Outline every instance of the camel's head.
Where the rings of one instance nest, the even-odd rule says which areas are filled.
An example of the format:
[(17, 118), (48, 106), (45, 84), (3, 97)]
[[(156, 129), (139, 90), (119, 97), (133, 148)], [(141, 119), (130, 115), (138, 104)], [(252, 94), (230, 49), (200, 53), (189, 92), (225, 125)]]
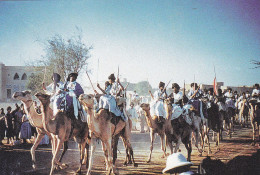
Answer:
[(145, 111), (149, 111), (150, 109), (150, 104), (146, 103), (143, 103), (139, 106)]
[(28, 101), (32, 101), (32, 99), (31, 92), (27, 90), (28, 91), (16, 92), (14, 93), (12, 97), (17, 100), (20, 100), (24, 102)]
[(38, 98), (42, 105), (45, 105), (50, 103), (50, 100), (51, 96), (40, 92), (39, 92), (34, 95)]
[(172, 100), (168, 98), (164, 100), (164, 105), (165, 109), (173, 110), (172, 109)]
[(126, 98), (121, 97), (117, 97), (116, 100), (118, 106), (122, 105), (123, 103), (125, 106), (126, 102)]
[(80, 103), (88, 107), (93, 107), (94, 103), (94, 95), (90, 94), (81, 94), (79, 97), (79, 99)]

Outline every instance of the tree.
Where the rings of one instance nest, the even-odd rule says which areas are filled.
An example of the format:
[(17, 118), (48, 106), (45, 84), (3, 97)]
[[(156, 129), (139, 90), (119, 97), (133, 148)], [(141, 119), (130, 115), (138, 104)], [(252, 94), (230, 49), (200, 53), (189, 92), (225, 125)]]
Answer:
[[(65, 39), (60, 35), (56, 35), (47, 40), (44, 44), (45, 55), (43, 55), (41, 60), (37, 60), (31, 63), (37, 68), (37, 72), (34, 76), (30, 77), (27, 87), (32, 90), (36, 88), (35, 90), (40, 90), (43, 80), (46, 84), (51, 82), (51, 77), (54, 72), (60, 74), (63, 81), (65, 80), (69, 73), (73, 72), (78, 73), (82, 71), (89, 71), (88, 66), (88, 59), (91, 57), (90, 52), (93, 49), (92, 46), (88, 47), (82, 40), (82, 35), (78, 33), (78, 35), (70, 37), (69, 39)], [(36, 81), (40, 76), (42, 81)]]
[(255, 68), (253, 69), (260, 68), (260, 61), (256, 60), (251, 60), (251, 63), (257, 66), (253, 67)]
[(42, 78), (41, 74), (31, 74), (31, 76), (29, 76), (27, 87), (27, 88), (31, 90), (33, 94), (37, 92), (42, 87), (40, 82), (42, 82), (43, 79)]

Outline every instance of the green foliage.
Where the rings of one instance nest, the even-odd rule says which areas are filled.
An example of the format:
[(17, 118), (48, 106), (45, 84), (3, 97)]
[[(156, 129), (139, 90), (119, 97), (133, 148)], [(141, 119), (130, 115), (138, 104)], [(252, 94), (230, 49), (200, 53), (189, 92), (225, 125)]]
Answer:
[(42, 89), (42, 85), (43, 75), (39, 73), (35, 73), (37, 74), (31, 74), (33, 75), (29, 76), (27, 87), (27, 89), (31, 90), (32, 91), (32, 95), (33, 94), (41, 90)]
[(44, 54), (40, 60), (31, 61), (30, 63), (26, 63), (30, 66), (34, 66), (37, 73), (33, 76), (29, 78), (29, 82), (27, 86), (30, 90), (34, 91), (38, 89), (42, 86), (42, 81), (47, 85), (52, 81), (51, 78), (54, 72), (61, 74), (61, 81), (66, 81), (67, 75), (73, 72), (78, 73), (81, 71), (89, 71), (88, 66), (88, 59), (91, 57), (90, 52), (93, 49), (92, 46), (89, 47), (84, 44), (80, 33), (74, 36), (73, 36), (68, 39), (66, 39), (60, 35), (55, 35), (47, 40), (44, 44), (45, 56)]

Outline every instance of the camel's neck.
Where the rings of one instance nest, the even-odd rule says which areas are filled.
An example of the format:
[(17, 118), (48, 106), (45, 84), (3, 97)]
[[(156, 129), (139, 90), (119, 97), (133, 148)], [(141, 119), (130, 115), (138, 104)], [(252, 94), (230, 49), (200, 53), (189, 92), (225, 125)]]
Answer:
[(33, 101), (31, 100), (27, 101), (22, 101), (25, 107), (25, 113), (27, 114), (30, 124), (35, 127), (42, 128), (43, 128), (42, 119), (42, 115), (38, 114), (35, 109), (35, 106), (33, 105)]
[(150, 112), (150, 110), (144, 110), (145, 112), (145, 114), (148, 126), (151, 128), (155, 128), (154, 123), (155, 122), (152, 118)]
[(49, 125), (50, 120), (51, 120), (49, 115), (48, 114), (50, 113), (49, 108), (49, 103), (42, 105), (41, 103), (42, 117), (43, 128), (47, 131), (51, 133), (54, 133), (54, 131), (51, 131)]
[(166, 107), (166, 122), (170, 122), (171, 120), (172, 110), (172, 106), (171, 108), (168, 104), (164, 106)]

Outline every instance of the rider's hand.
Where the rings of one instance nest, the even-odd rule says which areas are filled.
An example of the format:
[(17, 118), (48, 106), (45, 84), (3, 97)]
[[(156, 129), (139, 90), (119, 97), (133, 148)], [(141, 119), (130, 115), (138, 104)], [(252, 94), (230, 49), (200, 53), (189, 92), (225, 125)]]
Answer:
[(94, 90), (95, 93), (98, 94), (97, 90)]
[(100, 88), (100, 84), (98, 83), (97, 82), (97, 87)]

